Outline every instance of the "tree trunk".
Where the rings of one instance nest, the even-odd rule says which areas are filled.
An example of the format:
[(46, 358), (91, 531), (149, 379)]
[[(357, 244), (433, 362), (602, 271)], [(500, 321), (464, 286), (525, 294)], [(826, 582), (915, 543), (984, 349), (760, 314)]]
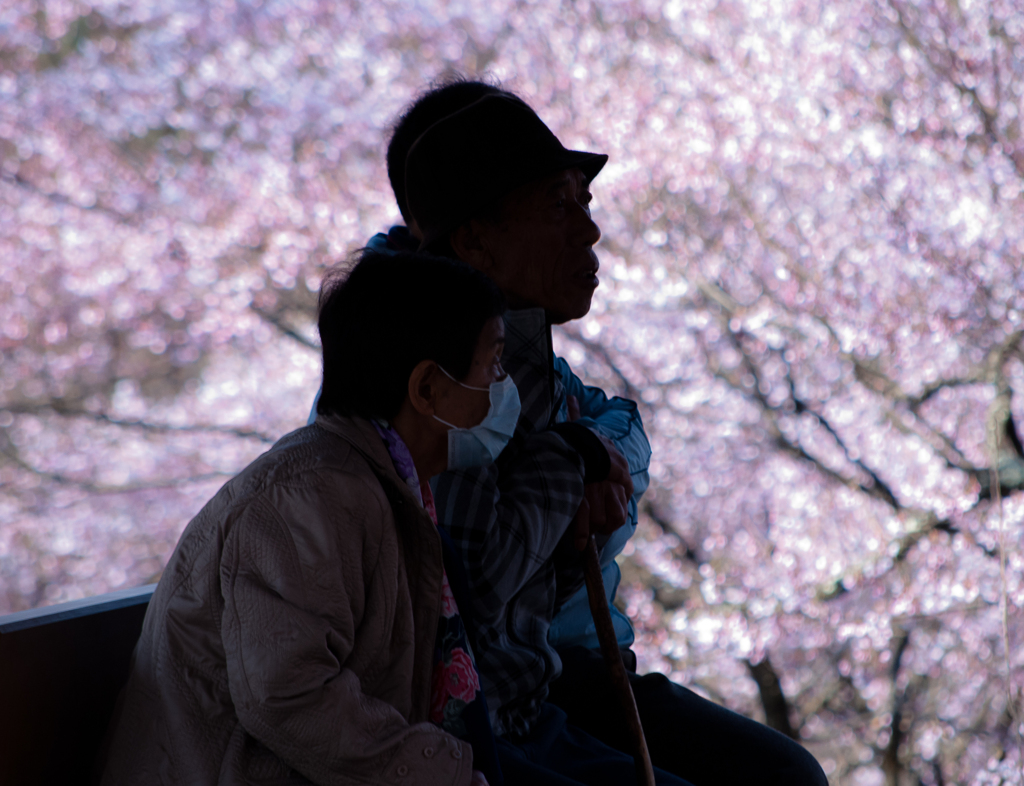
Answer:
[(798, 739), (798, 734), (790, 722), (788, 702), (782, 690), (780, 680), (767, 655), (762, 661), (756, 664), (746, 661), (749, 672), (757, 684), (765, 712), (767, 725), (793, 739)]

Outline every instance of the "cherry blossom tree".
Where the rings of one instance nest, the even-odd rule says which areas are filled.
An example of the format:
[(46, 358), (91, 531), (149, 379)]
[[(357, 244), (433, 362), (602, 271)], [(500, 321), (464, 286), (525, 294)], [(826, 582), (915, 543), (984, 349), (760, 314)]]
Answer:
[(639, 401), (655, 452), (639, 532), (625, 552), (620, 600), (637, 625), (639, 662), (803, 741), (837, 784), (1022, 784), (1024, 454), (1018, 428), (1024, 417), (1024, 149), (1020, 113), (1024, 88), (1024, 7), (1019, 0), (783, 0), (418, 2), (12, 0), (0, 9), (0, 606), (13, 611), (155, 580), (186, 522), (226, 479), (304, 419), (318, 382), (314, 298), (322, 272), (399, 217), (382, 165), (389, 123), (432, 79), (455, 72), (497, 80), (529, 101), (568, 145), (608, 151), (612, 159), (595, 184), (602, 285), (589, 316), (558, 331), (555, 346), (588, 381)]

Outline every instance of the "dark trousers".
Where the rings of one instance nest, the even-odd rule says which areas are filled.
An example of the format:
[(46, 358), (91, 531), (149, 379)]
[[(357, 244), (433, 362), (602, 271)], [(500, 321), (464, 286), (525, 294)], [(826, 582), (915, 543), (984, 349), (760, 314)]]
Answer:
[[(545, 703), (539, 718), (532, 724), (529, 736), (515, 743), (503, 738), (497, 738), (498, 757), (506, 786), (633, 786), (637, 783), (632, 756), (610, 747), (568, 723), (564, 711), (549, 703)], [(658, 786), (693, 786), (681, 778), (656, 768), (655, 777)]]
[[(653, 763), (658, 767), (680, 776), (696, 786), (827, 786), (827, 778), (814, 757), (797, 742), (766, 726), (722, 707), (671, 681), (661, 674), (637, 675), (629, 672), (630, 679)], [(570, 647), (559, 652), (563, 662), (562, 675), (551, 684), (548, 700), (565, 710), (570, 723), (618, 750), (630, 751), (628, 732), (609, 681), (607, 669), (600, 653), (581, 647)]]

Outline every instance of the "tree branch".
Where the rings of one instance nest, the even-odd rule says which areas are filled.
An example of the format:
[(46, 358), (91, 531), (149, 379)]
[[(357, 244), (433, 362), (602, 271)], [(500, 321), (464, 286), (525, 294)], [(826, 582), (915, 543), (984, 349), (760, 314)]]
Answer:
[(580, 344), (588, 351), (599, 357), (604, 364), (608, 367), (621, 384), (625, 395), (637, 403), (641, 403), (642, 391), (631, 382), (612, 357), (608, 349), (598, 342), (584, 337), (576, 327), (571, 328), (563, 325), (561, 329), (564, 334), (572, 340)]
[(757, 664), (753, 663), (749, 660), (744, 661), (749, 672), (757, 685), (766, 717), (766, 725), (784, 734), (791, 739), (799, 739), (798, 729), (794, 729), (790, 721), (790, 706), (783, 692), (779, 678), (766, 653), (765, 658)]
[(93, 212), (103, 214), (123, 224), (130, 225), (139, 223), (132, 216), (125, 214), (103, 205), (98, 202), (88, 206), (78, 204), (62, 194), (44, 191), (37, 186), (18, 174), (0, 174), (0, 180), (14, 185), (61, 206), (68, 207), (87, 212)]
[(255, 439), (266, 444), (273, 444), (277, 439), (252, 429), (202, 424), (172, 425), (139, 420), (120, 419), (101, 412), (91, 412), (83, 409), (65, 408), (54, 402), (43, 405), (33, 406), (16, 405), (4, 407), (0, 405), (0, 410), (9, 412), (16, 415), (38, 415), (55, 414), (62, 417), (90, 419), (96, 422), (127, 428), (133, 428), (156, 433), (168, 433), (166, 432), (219, 434), (246, 439)]
[(301, 334), (296, 329), (285, 323), (282, 317), (279, 313), (273, 313), (251, 304), (249, 308), (261, 318), (276, 328), (285, 335), (294, 340), (303, 346), (320, 353), (321, 349), (320, 345), (312, 341)]
[(5, 457), (19, 468), (36, 476), (57, 484), (76, 487), (92, 495), (113, 495), (165, 489), (227, 477), (231, 477), (235, 474), (230, 472), (214, 471), (183, 478), (176, 478), (150, 483), (131, 483), (119, 485), (109, 485), (73, 478), (61, 473), (47, 471), (33, 466), (5, 447), (0, 447), (0, 455)]
[[(893, 708), (892, 706), (889, 740), (882, 754), (882, 769), (886, 779), (886, 786), (898, 786), (903, 765), (899, 758), (899, 751), (904, 739), (908, 736), (912, 721), (912, 716), (904, 717), (904, 710), (912, 698), (912, 682), (902, 691), (894, 691)], [(901, 630), (895, 641), (892, 658), (890, 677), (895, 685), (903, 656), (909, 643), (909, 633), (905, 630)]]

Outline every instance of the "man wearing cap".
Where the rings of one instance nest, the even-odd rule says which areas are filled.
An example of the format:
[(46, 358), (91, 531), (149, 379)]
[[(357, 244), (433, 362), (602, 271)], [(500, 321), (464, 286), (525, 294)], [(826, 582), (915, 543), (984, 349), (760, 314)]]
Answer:
[[(594, 525), (615, 531), (624, 521), (631, 525), (616, 532), (617, 544), (605, 544), (605, 572), (611, 600), (620, 577), (614, 559), (636, 526), (636, 501), (628, 499), (633, 490), (628, 463), (613, 446), (615, 469), (608, 449), (583, 425), (560, 424), (533, 434), (520, 433), (516, 439), (529, 461), (502, 461), (502, 506), (518, 508), (519, 523), (529, 523), (521, 530), (546, 535), (547, 544), (536, 544), (522, 561), (512, 548), (509, 559), (491, 563), (488, 568), (511, 576), (512, 562), (521, 561), (524, 575), (539, 584), (541, 592), (522, 592), (515, 610), (528, 621), (535, 616), (527, 601), (540, 602), (539, 619), (547, 626), (553, 602), (544, 579), (554, 563), (546, 557), (558, 545), (586, 495), (592, 500)], [(522, 747), (503, 739), (500, 755), (506, 783), (557, 784), (616, 784), (633, 779), (632, 757), (566, 725), (564, 713), (548, 706), (543, 724), (533, 723), (533, 740)], [(490, 94), (520, 100), (491, 84), (460, 80), (445, 83), (420, 96), (399, 119), (387, 149), (388, 174), (406, 226), (397, 226), (370, 239), (369, 246), (384, 253), (418, 249), (423, 235), (405, 199), (405, 164), (409, 148), (432, 124)], [(561, 360), (557, 360), (577, 416), (610, 432), (636, 467), (637, 499), (646, 486), (650, 450), (634, 404), (619, 398), (609, 399), (601, 391), (584, 386)], [(562, 604), (551, 631), (552, 644), (577, 642), (598, 647), (585, 591), (579, 585), (577, 569), (572, 586), (562, 588), (562, 597), (578, 588), (574, 599)], [(546, 387), (551, 372), (550, 331), (541, 308), (522, 315), (541, 318), (526, 325), (531, 341), (541, 340), (546, 361), (540, 364), (514, 363), (515, 350), (503, 358), (521, 391), (531, 374)], [(470, 610), (481, 596), (493, 597), (478, 580), (469, 591), (461, 559), (451, 565), (445, 552), (446, 569), (458, 579), (452, 582), (460, 610)], [(584, 488), (583, 481), (617, 475), (619, 489), (609, 497), (614, 510), (601, 497), (607, 484), (593, 483)], [(623, 646), (632, 642), (632, 630), (625, 616), (613, 609)], [(587, 266), (592, 285), (585, 287), (584, 303), (574, 309), (587, 312), (597, 266), (591, 252)], [(684, 780), (658, 770), (658, 783), (687, 784)], [(575, 483), (551, 482), (560, 475), (576, 475)], [(594, 175), (606, 157), (584, 154), (584, 158), (597, 159)], [(591, 456), (585, 470), (581, 453)], [(464, 548), (463, 553), (479, 554), (478, 550)], [(566, 420), (564, 401), (559, 420)], [(442, 252), (455, 256), (449, 247)]]
[[(620, 579), (614, 559), (636, 527), (636, 502), (646, 486), (650, 451), (635, 404), (582, 385), (563, 360), (553, 355), (550, 326), (585, 316), (598, 283), (599, 264), (593, 249), (601, 233), (591, 218), (589, 186), (608, 156), (565, 149), (532, 109), (514, 95), (491, 93), (430, 126), (411, 146), (405, 162), (405, 194), (424, 249), (457, 257), (489, 275), (503, 289), (511, 308), (506, 315), (506, 348), (501, 362), (515, 380), (523, 407), (514, 440), (493, 467), (444, 473), (434, 488), (438, 515), (460, 551), (469, 575), (475, 631), (473, 642), (496, 733), (529, 749), (553, 727), (550, 691), (571, 715), (571, 721), (624, 752), (629, 750), (628, 736), (609, 688), (582, 585), (580, 561), (572, 546), (589, 530), (597, 534), (609, 602)], [(630, 675), (655, 764), (697, 784), (758, 783), (823, 786), (828, 782), (814, 758), (801, 746), (769, 728), (731, 712), (658, 675)], [(556, 513), (577, 490), (546, 486), (544, 465), (566, 460), (530, 443), (539, 435), (554, 432), (578, 453), (585, 486), (580, 517), (571, 523)], [(508, 477), (503, 471), (517, 451), (533, 450), (537, 471), (532, 478)], [(612, 606), (621, 647), (633, 643), (629, 622)]]
[[(491, 469), (445, 473), (435, 488), (439, 518), (452, 534), (470, 574), (471, 601), (458, 603), (475, 617), (477, 659), (497, 731), (503, 733), (502, 764), (509, 782), (537, 779), (537, 771), (516, 767), (526, 756), (588, 784), (617, 771), (580, 741), (585, 739), (543, 700), (548, 697), (567, 711), (570, 721), (623, 752), (632, 750), (605, 672), (571, 540), (585, 533), (583, 516), (572, 525), (566, 510), (576, 510), (585, 496), (598, 537), (607, 595), (621, 648), (634, 640), (629, 621), (611, 605), (620, 577), (614, 558), (636, 528), (638, 499), (647, 486), (650, 450), (635, 404), (583, 384), (551, 349), (550, 326), (588, 313), (599, 266), (592, 248), (601, 235), (589, 214), (589, 183), (605, 163), (605, 156), (566, 150), (529, 108), (515, 96), (488, 84), (460, 80), (441, 85), (418, 98), (399, 120), (388, 148), (388, 174), (406, 224), (374, 237), (369, 245), (383, 251), (422, 246), (460, 258), (486, 272), (503, 288), (512, 308), (506, 315), (506, 348), (502, 363), (515, 380), (524, 407), (510, 451), (530, 451), (534, 472), (524, 474), (522, 461), (513, 472), (504, 454)], [(820, 767), (801, 746), (769, 728), (723, 708), (657, 674), (630, 676), (655, 764), (699, 785), (740, 783), (827, 784)], [(544, 448), (553, 432), (580, 456), (576, 470), (589, 480), (584, 492), (544, 482), (564, 470), (565, 453)], [(487, 96), (506, 99), (469, 108)], [(591, 769), (579, 770), (579, 758), (591, 759)]]

